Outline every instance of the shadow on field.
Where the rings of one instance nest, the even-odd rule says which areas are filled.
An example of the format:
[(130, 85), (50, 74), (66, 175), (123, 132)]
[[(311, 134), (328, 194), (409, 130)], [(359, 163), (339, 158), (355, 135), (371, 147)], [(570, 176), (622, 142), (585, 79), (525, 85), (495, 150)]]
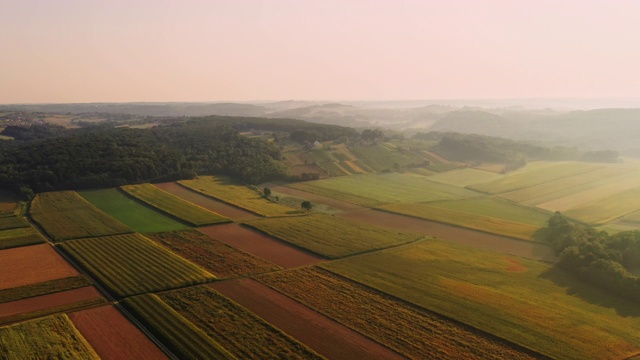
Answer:
[(617, 295), (578, 279), (574, 276), (558, 268), (553, 267), (539, 275), (541, 278), (549, 280), (566, 289), (566, 294), (577, 297), (589, 303), (608, 308), (615, 309), (618, 315), (625, 316), (640, 317), (640, 308), (633, 302)]

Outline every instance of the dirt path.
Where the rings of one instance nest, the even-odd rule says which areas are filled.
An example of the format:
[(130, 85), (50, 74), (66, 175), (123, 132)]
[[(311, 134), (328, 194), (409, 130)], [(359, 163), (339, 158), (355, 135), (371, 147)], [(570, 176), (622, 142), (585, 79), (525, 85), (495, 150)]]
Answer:
[(326, 317), (280, 293), (252, 279), (243, 279), (239, 280), (228, 281), (211, 284), (212, 287), (308, 346), (320, 354), (330, 359), (404, 359), (403, 356)]
[(101, 358), (106, 360), (135, 359), (167, 359), (167, 356), (159, 349), (140, 331), (112, 306), (103, 306), (101, 307), (69, 313), (69, 316), (76, 327), (89, 342)]
[(29, 313), (44, 310), (50, 308), (60, 307), (88, 300), (101, 298), (103, 296), (93, 287), (85, 287), (77, 289), (71, 290), (19, 300), (9, 302), (0, 304), (0, 318)]
[(229, 218), (235, 221), (244, 221), (259, 218), (257, 215), (209, 197), (188, 189), (174, 182), (168, 182), (166, 183), (153, 184), (157, 187), (167, 192), (207, 209)]
[(218, 240), (226, 243), (236, 248), (247, 252), (261, 258), (269, 261), (284, 268), (296, 267), (315, 264), (327, 260), (323, 258), (309, 253), (297, 248), (293, 247), (273, 238), (253, 230), (243, 227), (235, 223), (230, 224), (216, 225), (198, 228), (198, 230)]
[(517, 240), (501, 236), (453, 226), (421, 219), (369, 209), (359, 211), (337, 215), (350, 220), (368, 223), (374, 225), (383, 226), (405, 231), (419, 233), (456, 243), (478, 247), (485, 249), (542, 261), (555, 262), (557, 258), (550, 247), (542, 244)]

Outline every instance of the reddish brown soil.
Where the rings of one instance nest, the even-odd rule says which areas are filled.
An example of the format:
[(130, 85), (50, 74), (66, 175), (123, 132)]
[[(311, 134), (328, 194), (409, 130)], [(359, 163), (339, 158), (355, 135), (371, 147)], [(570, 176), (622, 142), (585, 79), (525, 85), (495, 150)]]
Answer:
[[(272, 191), (305, 199), (314, 203), (319, 203), (327, 205), (334, 208), (346, 211), (359, 210), (366, 209), (358, 205), (320, 195), (315, 194), (301, 190), (296, 189), (283, 186), (277, 186), (273, 185), (275, 186), (271, 186)], [(265, 186), (269, 187), (270, 183)]]
[(238, 224), (232, 223), (233, 224), (216, 225), (198, 228), (198, 230), (218, 240), (226, 243), (238, 249), (242, 250), (273, 263), (284, 268), (288, 268), (315, 264), (325, 260), (325, 259), (288, 245), (273, 238), (253, 230), (242, 227)]
[(70, 265), (48, 244), (30, 246), (8, 249), (0, 251), (0, 289), (6, 289), (25, 285), (29, 285), (51, 280), (64, 278), (79, 275), (79, 273)]
[(174, 182), (163, 183), (155, 184), (155, 186), (178, 197), (229, 218), (235, 221), (242, 221), (259, 218), (259, 216), (249, 212), (225, 203), (206, 196), (194, 191), (188, 189)]
[(166, 355), (137, 328), (132, 324), (117, 310), (111, 306), (102, 306), (102, 307), (79, 311), (69, 314), (69, 316), (77, 328), (88, 341), (102, 359), (108, 360), (133, 359), (167, 359)]
[(251, 279), (242, 279), (211, 284), (211, 286), (238, 303), (308, 346), (320, 354), (331, 359), (404, 359), (403, 356), (326, 317), (280, 293), (273, 290)]
[(62, 307), (68, 305), (89, 300), (98, 299), (103, 296), (93, 287), (84, 287), (77, 289), (71, 290), (14, 301), (0, 304), (0, 318), (16, 315), (29, 313), (43, 310), (50, 308)]
[(542, 244), (517, 240), (510, 238), (453, 226), (421, 219), (369, 209), (343, 214), (338, 215), (350, 220), (369, 223), (375, 225), (388, 227), (408, 232), (415, 232), (457, 243), (474, 246), (490, 250), (542, 261), (555, 262), (557, 258), (550, 247)]

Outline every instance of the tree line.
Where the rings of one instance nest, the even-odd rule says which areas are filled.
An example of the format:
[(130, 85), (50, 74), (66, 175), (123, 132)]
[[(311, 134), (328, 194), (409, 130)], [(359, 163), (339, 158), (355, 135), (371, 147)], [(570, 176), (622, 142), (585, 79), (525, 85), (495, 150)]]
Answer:
[(605, 232), (596, 230), (590, 226), (571, 221), (557, 212), (549, 219), (547, 227), (540, 230), (537, 235), (538, 239), (549, 243), (560, 257), (557, 266), (574, 274), (581, 279), (635, 301), (640, 301), (640, 277), (628, 271), (632, 269), (640, 270), (640, 231), (626, 231), (611, 235)]

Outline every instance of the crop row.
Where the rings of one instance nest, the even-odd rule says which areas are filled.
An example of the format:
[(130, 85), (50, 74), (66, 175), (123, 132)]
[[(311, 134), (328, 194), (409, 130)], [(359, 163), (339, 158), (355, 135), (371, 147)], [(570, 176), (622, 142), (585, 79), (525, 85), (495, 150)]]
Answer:
[(29, 245), (37, 244), (45, 242), (45, 238), (34, 228), (30, 226), (24, 227), (0, 231), (0, 249), (5, 249)]
[(184, 359), (204, 360), (213, 359), (232, 359), (236, 358), (206, 334), (153, 294), (146, 294), (129, 298), (123, 301), (123, 305), (137, 318), (173, 353), (179, 358)]
[(203, 208), (186, 201), (178, 197), (168, 193), (150, 184), (142, 184), (140, 185), (128, 185), (119, 187), (124, 191), (130, 195), (164, 212), (195, 226), (199, 226), (219, 223), (230, 222), (231, 220), (227, 218)]
[(317, 254), (331, 258), (337, 258), (391, 246), (398, 245), (418, 239), (422, 235), (401, 232), (361, 223), (353, 222), (332, 216), (320, 215), (272, 219), (261, 219), (247, 222), (246, 225)]
[(325, 315), (410, 358), (429, 359), (453, 358), (512, 359), (528, 359), (533, 357), (506, 343), (496, 340), (474, 329), (438, 315), (396, 300), (358, 284), (317, 268), (306, 268), (297, 270), (279, 272), (263, 275), (257, 278), (261, 282), (275, 289)]
[(169, 289), (174, 287), (190, 285), (205, 282), (215, 277), (203, 269), (176, 255), (139, 234), (122, 235), (70, 241), (62, 244), (62, 248), (91, 273), (98, 278), (101, 283), (121, 297)]
[(130, 228), (114, 219), (97, 208), (72, 191), (64, 191), (62, 192), (52, 192), (39, 194), (32, 200), (30, 212), (33, 219), (56, 241), (78, 238), (119, 234), (133, 232)]

